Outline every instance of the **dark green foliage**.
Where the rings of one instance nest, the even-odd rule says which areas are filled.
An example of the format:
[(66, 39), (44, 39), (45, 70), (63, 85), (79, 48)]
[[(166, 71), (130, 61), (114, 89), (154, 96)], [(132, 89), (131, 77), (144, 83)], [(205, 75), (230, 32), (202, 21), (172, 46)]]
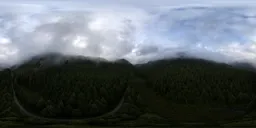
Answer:
[[(149, 104), (150, 99), (145, 100), (149, 94), (144, 90), (151, 90), (156, 93), (157, 98), (167, 99), (156, 103), (162, 103), (166, 101), (174, 104), (189, 105), (202, 105), (226, 107), (246, 105), (253, 99), (254, 95), (256, 80), (256, 76), (254, 72), (234, 68), (224, 64), (219, 64), (207, 61), (194, 59), (179, 59), (158, 61), (151, 63), (135, 66), (124, 60), (120, 60), (113, 63), (103, 61), (96, 62), (85, 59), (75, 58), (76, 59), (65, 60), (59, 65), (49, 65), (45, 66), (40, 63), (45, 59), (38, 59), (31, 61), (13, 70), (13, 77), (11, 77), (10, 71), (6, 70), (0, 72), (0, 97), (1, 101), (0, 106), (0, 117), (2, 111), (5, 110), (12, 104), (13, 98), (11, 86), (13, 83), (18, 100), (24, 108), (35, 114), (43, 117), (60, 118), (82, 118), (93, 117), (103, 115), (114, 109), (120, 102), (125, 95), (125, 101), (119, 111), (120, 116), (129, 119), (137, 117), (146, 112)], [(156, 109), (161, 108), (161, 104), (160, 107), (151, 107)]]
[(10, 108), (12, 104), (13, 99), (12, 96), (10, 84), (11, 80), (11, 78), (9, 74), (9, 71), (7, 70), (3, 70), (5, 71), (1, 71), (0, 76), (0, 117), (7, 115), (5, 114), (10, 111)]
[(148, 86), (152, 87), (158, 94), (164, 96), (174, 103), (189, 104), (202, 104), (225, 105), (244, 104), (248, 103), (253, 98), (254, 94), (253, 90), (254, 90), (256, 82), (255, 80), (256, 76), (254, 72), (246, 71), (241, 69), (237, 69), (227, 65), (215, 63), (208, 61), (197, 59), (175, 59), (171, 60), (163, 60), (139, 66), (141, 70), (148, 82)]
[[(120, 101), (124, 94), (125, 89), (127, 88), (129, 80), (132, 76), (131, 64), (121, 63), (116, 63), (114, 64), (103, 62), (96, 64), (94, 62), (87, 60), (81, 60), (77, 61), (66, 62), (62, 65), (53, 65), (49, 67), (42, 67), (38, 69), (32, 69), (35, 67), (28, 68), (27, 66), (25, 71), (19, 68), (14, 71), (16, 79), (15, 88), (18, 98), (23, 106), (28, 109), (37, 114), (45, 117), (66, 118), (79, 118), (90, 117), (100, 115), (108, 112), (115, 108)], [(29, 97), (34, 97), (36, 102), (32, 102)], [(33, 91), (34, 95), (26, 96), (29, 92), (31, 95)], [(24, 66), (19, 67), (23, 68)]]

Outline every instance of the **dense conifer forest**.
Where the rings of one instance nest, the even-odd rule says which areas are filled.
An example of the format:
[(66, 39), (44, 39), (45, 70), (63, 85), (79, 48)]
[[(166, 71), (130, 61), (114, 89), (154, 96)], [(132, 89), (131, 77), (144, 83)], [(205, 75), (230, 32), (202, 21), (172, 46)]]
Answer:
[[(23, 64), (15, 67), (5, 69), (0, 72), (0, 118), (12, 117), (21, 118), (25, 116), (31, 118), (35, 117), (45, 119), (57, 119), (61, 120), (82, 119), (88, 119), (96, 117), (106, 120), (110, 118), (118, 118), (118, 120), (135, 120), (148, 113), (153, 113), (162, 118), (179, 121), (198, 121), (221, 120), (221, 117), (226, 120), (235, 117), (242, 117), (251, 112), (255, 109), (256, 73), (252, 68), (245, 70), (246, 67), (230, 65), (199, 59), (187, 58), (181, 58), (160, 60), (138, 65), (133, 65), (123, 59), (112, 62), (101, 60), (96, 61), (91, 59), (80, 57), (66, 57), (59, 55), (46, 55), (35, 57)], [(240, 109), (241, 113), (230, 112), (230, 116), (224, 112), (227, 117), (223, 116), (220, 111), (227, 110), (231, 110)], [(208, 112), (208, 109), (218, 109), (219, 111)], [(57, 63), (51, 62), (59, 58)], [(220, 113), (214, 118), (214, 113)]]

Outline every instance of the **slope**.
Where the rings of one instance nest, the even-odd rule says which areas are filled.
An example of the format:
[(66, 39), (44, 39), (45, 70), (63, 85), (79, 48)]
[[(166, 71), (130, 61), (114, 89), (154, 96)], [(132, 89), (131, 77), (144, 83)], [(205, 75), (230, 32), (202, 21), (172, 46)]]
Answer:
[[(7, 70), (0, 72), (1, 82), (1, 87), (6, 88), (2, 94), (8, 93), (11, 98), (9, 85), (13, 82), (16, 94), (16, 100), (24, 109), (45, 119), (68, 120), (98, 117), (114, 110), (111, 114), (117, 114), (126, 109), (124, 106), (132, 106), (140, 111), (139, 113), (134, 110), (136, 117), (146, 112), (154, 113), (173, 121), (207, 121), (230, 120), (237, 116), (243, 115), (246, 110), (247, 104), (251, 102), (254, 98), (255, 73), (247, 70), (238, 69), (228, 65), (216, 63), (209, 61), (190, 58), (162, 60), (152, 62), (145, 64), (133, 66), (127, 60), (119, 60), (114, 63), (105, 61), (98, 61), (81, 57), (64, 57), (56, 55), (55, 58), (61, 58), (61, 63), (51, 64), (51, 60), (46, 56), (35, 58), (30, 61), (13, 69), (14, 76), (14, 80), (11, 79)], [(7, 110), (9, 105), (4, 102), (0, 104), (5, 108), (1, 110)], [(129, 87), (133, 88), (135, 92), (129, 91)], [(133, 114), (129, 108), (126, 112)], [(125, 101), (130, 100), (129, 105)], [(43, 63), (46, 59), (48, 64)], [(249, 108), (253, 110), (254, 106)]]

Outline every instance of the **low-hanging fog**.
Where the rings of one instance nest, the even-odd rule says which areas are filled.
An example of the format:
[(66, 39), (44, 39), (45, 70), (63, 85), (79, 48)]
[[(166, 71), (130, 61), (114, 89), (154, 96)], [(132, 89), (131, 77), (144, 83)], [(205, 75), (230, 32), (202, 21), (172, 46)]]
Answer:
[[(124, 58), (135, 64), (157, 59), (174, 57), (180, 52), (184, 52), (189, 55), (197, 57), (226, 63), (236, 61), (241, 61), (256, 64), (256, 11), (253, 7), (238, 6), (228, 6), (224, 3), (223, 6), (208, 6), (202, 5), (190, 6), (186, 6), (186, 2), (177, 4), (177, 6), (169, 6), (161, 0), (156, 5), (144, 4), (141, 2), (126, 3), (123, 1), (118, 4), (113, 1), (108, 3), (100, 0), (93, 3), (87, 3), (77, 0), (72, 2), (48, 1), (43, 2), (21, 1), (16, 1), (4, 2), (0, 4), (0, 64), (9, 65), (13, 65), (21, 62), (32, 56), (44, 53), (53, 52), (57, 52), (69, 55), (78, 55), (94, 57), (101, 57), (110, 60)], [(146, 0), (141, 1), (147, 2)]]

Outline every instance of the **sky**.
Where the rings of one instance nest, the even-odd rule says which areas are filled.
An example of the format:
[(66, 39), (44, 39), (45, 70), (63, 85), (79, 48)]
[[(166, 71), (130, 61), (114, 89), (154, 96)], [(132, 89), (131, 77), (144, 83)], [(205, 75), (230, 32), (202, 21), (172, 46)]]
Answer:
[(52, 5), (69, 4), (69, 6), (75, 5), (77, 4), (81, 5), (82, 4), (91, 4), (95, 6), (98, 5), (103, 5), (103, 6), (107, 5), (111, 5), (118, 4), (135, 6), (139, 7), (154, 6), (180, 6), (197, 5), (201, 5), (220, 6), (254, 6), (256, 2), (251, 0), (216, 0), (212, 1), (206, 0), (85, 0), (87, 1), (83, 0), (8, 0), (0, 3), (11, 3), (11, 4), (15, 3), (20, 4), (20, 3), (24, 4), (41, 4)]
[(14, 65), (20, 63), (33, 56), (50, 52), (57, 52), (69, 55), (80, 55), (94, 57), (101, 57), (110, 60), (124, 58), (135, 64), (142, 63), (152, 60), (174, 57), (180, 52), (184, 52), (195, 57), (228, 63), (235, 61), (244, 61), (256, 65), (256, 9), (254, 9), (256, 2), (246, 0), (242, 1), (228, 0), (216, 0), (212, 3), (207, 0), (135, 0), (90, 0), (86, 1), (78, 0), (57, 0), (53, 1), (47, 0), (42, 1), (36, 0), (9, 0), (0, 3), (1, 10), (0, 15), (0, 64), (9, 65)]

